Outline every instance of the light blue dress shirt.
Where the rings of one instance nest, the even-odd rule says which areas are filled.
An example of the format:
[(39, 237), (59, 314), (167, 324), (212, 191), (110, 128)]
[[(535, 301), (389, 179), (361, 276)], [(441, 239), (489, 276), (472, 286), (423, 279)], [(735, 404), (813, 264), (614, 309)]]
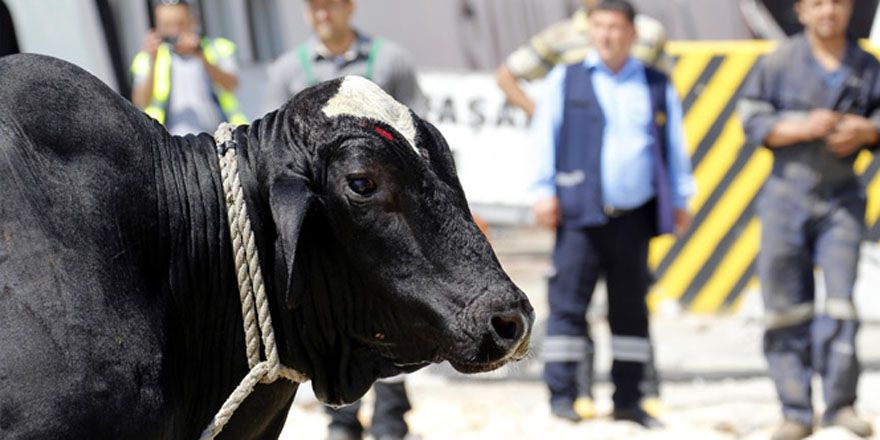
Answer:
[[(592, 77), (593, 87), (605, 118), (600, 165), (603, 203), (607, 206), (619, 209), (630, 209), (639, 207), (655, 196), (651, 146), (654, 141), (651, 125), (653, 121), (649, 91), (644, 66), (631, 57), (616, 75), (601, 60), (594, 50), (584, 61), (584, 65), (593, 71)], [(562, 122), (566, 65), (557, 65), (546, 78), (543, 95), (539, 98), (531, 125), (532, 146), (529, 159), (536, 166), (531, 186), (531, 195), (536, 200), (555, 195), (555, 148)], [(672, 201), (676, 208), (685, 208), (689, 197), (695, 193), (695, 184), (691, 171), (691, 165), (684, 143), (681, 103), (671, 83), (666, 90), (669, 173)]]

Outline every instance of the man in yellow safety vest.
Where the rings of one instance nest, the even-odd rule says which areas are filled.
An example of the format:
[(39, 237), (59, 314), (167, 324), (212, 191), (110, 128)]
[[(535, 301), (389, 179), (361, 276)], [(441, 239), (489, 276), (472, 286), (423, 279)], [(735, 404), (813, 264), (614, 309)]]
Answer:
[(234, 56), (236, 49), (235, 44), (223, 38), (200, 38), (195, 31), (196, 20), (186, 0), (161, 0), (153, 7), (156, 27), (145, 36), (143, 50), (135, 56), (131, 69), (133, 80), (132, 102), (159, 122), (165, 125), (172, 134), (212, 132), (220, 122), (226, 121), (236, 124), (243, 124), (249, 121), (239, 110), (234, 91), (238, 87), (237, 66)]

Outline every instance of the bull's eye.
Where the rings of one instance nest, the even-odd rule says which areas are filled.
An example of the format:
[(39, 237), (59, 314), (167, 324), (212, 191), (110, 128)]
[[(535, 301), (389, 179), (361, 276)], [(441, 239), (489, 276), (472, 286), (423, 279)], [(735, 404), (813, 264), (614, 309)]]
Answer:
[(351, 190), (360, 195), (364, 196), (368, 196), (372, 194), (377, 190), (377, 185), (372, 179), (361, 177), (348, 178), (348, 184)]

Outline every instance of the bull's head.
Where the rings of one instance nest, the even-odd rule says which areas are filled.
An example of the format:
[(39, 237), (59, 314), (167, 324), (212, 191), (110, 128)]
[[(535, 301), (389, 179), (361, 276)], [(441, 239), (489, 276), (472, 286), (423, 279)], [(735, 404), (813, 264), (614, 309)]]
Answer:
[(527, 298), (504, 273), (488, 243), (474, 223), (456, 174), (450, 151), (439, 132), (366, 79), (349, 77), (319, 85), (301, 93), (278, 114), (283, 130), (263, 134), (274, 142), (273, 157), (262, 171), (277, 232), (276, 253), (278, 300), (297, 316), (293, 327), (281, 331), (298, 336), (287, 338), (288, 352), (307, 357), (307, 366), (295, 359), (281, 361), (304, 368), (311, 375), (316, 395), (327, 404), (349, 403), (361, 397), (375, 379), (446, 360), (461, 372), (488, 371), (525, 355), (534, 314)]

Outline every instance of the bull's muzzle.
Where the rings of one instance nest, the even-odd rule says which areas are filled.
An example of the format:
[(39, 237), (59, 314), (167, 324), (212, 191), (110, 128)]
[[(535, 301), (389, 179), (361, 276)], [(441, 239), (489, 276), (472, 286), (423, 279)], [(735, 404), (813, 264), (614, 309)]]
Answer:
[(520, 360), (528, 354), (529, 339), (534, 319), (534, 311), (523, 293), (517, 289), (504, 293), (492, 292), (476, 303), (467, 314), (471, 316), (470, 336), (476, 339), (476, 344), (464, 349), (463, 357), (449, 359), (450, 363), (459, 371), (466, 373), (489, 371), (499, 367), (510, 361)]

